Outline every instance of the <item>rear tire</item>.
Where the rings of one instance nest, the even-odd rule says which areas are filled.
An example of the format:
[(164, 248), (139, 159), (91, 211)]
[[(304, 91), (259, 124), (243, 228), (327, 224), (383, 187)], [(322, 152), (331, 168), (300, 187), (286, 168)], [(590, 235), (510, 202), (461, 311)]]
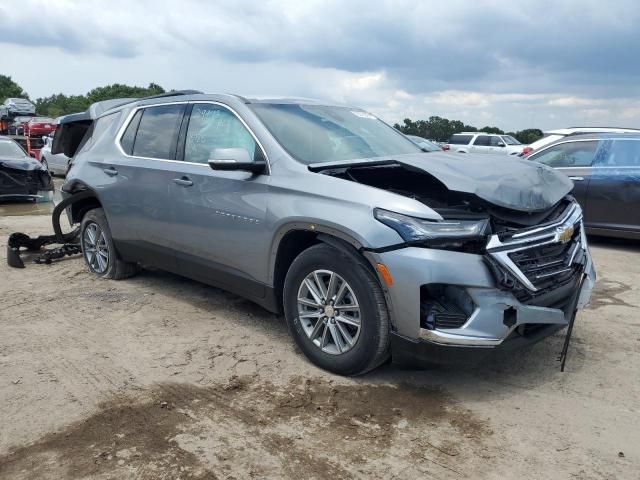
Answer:
[(297, 345), (312, 362), (322, 368), (341, 375), (361, 375), (381, 365), (389, 356), (389, 316), (383, 292), (373, 271), (364, 259), (323, 243), (311, 247), (301, 253), (293, 262), (286, 275), (284, 289), (284, 310), (289, 329)]
[(106, 217), (102, 208), (97, 208), (88, 211), (84, 216), (81, 223), (80, 234), (80, 242), (85, 263), (91, 272), (101, 277), (117, 280), (124, 279), (133, 276), (140, 270), (136, 263), (125, 262), (119, 257), (112, 238)]

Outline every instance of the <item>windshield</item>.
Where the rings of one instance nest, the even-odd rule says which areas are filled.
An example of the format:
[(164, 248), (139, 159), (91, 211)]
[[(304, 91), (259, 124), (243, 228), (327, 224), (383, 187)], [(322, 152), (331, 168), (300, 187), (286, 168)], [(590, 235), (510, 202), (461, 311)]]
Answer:
[(290, 104), (252, 104), (251, 107), (279, 143), (297, 160), (306, 164), (417, 153), (421, 153), (422, 149), (397, 131), (370, 114), (361, 110), (342, 107)]
[(522, 143), (518, 141), (518, 140), (511, 136), (506, 135), (508, 136), (502, 136), (503, 141), (508, 145), (519, 145)]
[(26, 155), (22, 148), (13, 141), (0, 141), (0, 159), (23, 159)]

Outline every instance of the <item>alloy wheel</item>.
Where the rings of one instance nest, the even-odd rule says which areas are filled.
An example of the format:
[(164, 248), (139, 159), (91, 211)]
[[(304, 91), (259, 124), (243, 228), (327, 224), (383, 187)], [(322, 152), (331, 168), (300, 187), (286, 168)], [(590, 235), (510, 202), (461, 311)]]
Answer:
[(326, 353), (336, 355), (345, 353), (354, 347), (358, 339), (361, 328), (361, 310), (357, 299), (353, 290), (346, 280), (336, 273), (329, 270), (315, 270), (305, 277), (298, 290), (297, 300), (299, 321), (307, 337), (319, 348)]
[(110, 259), (109, 251), (104, 233), (98, 224), (92, 222), (87, 224), (83, 236), (83, 251), (87, 263), (94, 272), (102, 274), (106, 272), (108, 268)]

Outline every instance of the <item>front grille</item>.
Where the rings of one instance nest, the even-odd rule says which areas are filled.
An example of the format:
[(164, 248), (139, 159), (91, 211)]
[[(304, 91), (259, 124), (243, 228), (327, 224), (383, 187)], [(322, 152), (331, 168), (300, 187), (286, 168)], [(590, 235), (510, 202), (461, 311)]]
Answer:
[(573, 236), (568, 243), (558, 243), (534, 247), (510, 253), (509, 257), (527, 279), (538, 289), (543, 289), (552, 284), (562, 283), (571, 278), (580, 268), (583, 252), (580, 243), (580, 225), (576, 225)]
[(501, 239), (496, 235), (492, 236), (487, 246), (488, 262), (501, 288), (512, 290), (520, 301), (527, 301), (570, 284), (583, 269), (586, 247), (582, 225), (582, 212), (577, 203), (573, 202), (565, 210), (556, 221), (514, 232), (508, 239)]

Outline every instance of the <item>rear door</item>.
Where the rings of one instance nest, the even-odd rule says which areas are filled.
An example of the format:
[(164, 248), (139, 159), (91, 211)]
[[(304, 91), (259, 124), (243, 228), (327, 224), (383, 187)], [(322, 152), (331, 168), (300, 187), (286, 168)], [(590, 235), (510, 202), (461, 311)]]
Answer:
[(175, 261), (172, 253), (176, 246), (168, 233), (174, 218), (173, 205), (169, 198), (170, 188), (174, 181), (182, 177), (182, 162), (176, 159), (177, 141), (187, 104), (182, 102), (141, 108), (133, 112), (117, 140), (122, 152), (105, 159), (100, 166), (106, 187), (101, 194), (113, 235), (122, 254), (130, 258), (171, 270), (175, 270)]
[(602, 141), (602, 146), (596, 157), (588, 188), (588, 204), (586, 216), (588, 226), (601, 229), (629, 231), (640, 233), (640, 139), (624, 138)]
[(265, 293), (261, 269), (267, 259), (271, 232), (267, 231), (268, 174), (258, 175), (241, 171), (213, 171), (207, 163), (213, 148), (245, 148), (254, 160), (266, 159), (265, 153), (241, 119), (226, 106), (218, 103), (194, 103), (184, 138), (184, 185), (170, 184), (169, 195), (176, 210), (176, 221), (170, 233), (179, 251), (178, 258), (182, 274), (251, 297), (263, 297)]
[(557, 169), (568, 176), (574, 183), (574, 188), (572, 194), (582, 207), (586, 220), (588, 202), (587, 195), (587, 191), (592, 170), (592, 166), (598, 147), (598, 140), (569, 141), (553, 145), (547, 148), (534, 153), (526, 159), (536, 161)]

